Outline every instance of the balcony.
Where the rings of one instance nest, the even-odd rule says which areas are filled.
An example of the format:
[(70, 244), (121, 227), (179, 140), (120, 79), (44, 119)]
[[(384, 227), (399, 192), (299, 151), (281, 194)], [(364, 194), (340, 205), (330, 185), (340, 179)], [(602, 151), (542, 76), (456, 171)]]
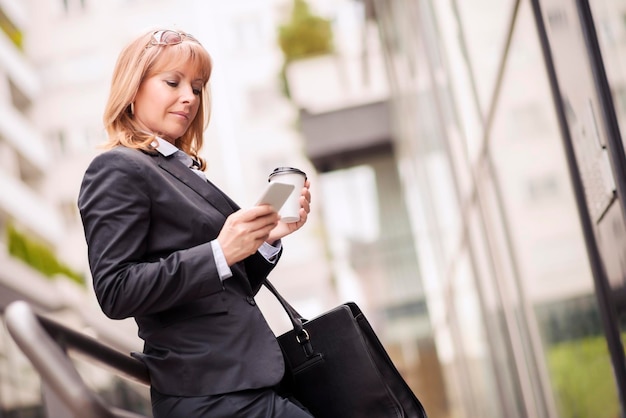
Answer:
[(5, 72), (8, 76), (22, 93), (32, 101), (40, 91), (41, 85), (36, 73), (25, 59), (16, 46), (4, 33), (0, 31), (0, 72)]
[(5, 103), (0, 102), (0, 132), (0, 138), (6, 140), (10, 146), (18, 152), (20, 156), (42, 171), (46, 169), (50, 161), (50, 157), (46, 150), (46, 143), (36, 130), (32, 128), (28, 120), (19, 112), (12, 107)]
[(18, 220), (20, 224), (32, 231), (36, 231), (41, 238), (53, 244), (58, 244), (63, 236), (63, 223), (61, 218), (57, 211), (54, 207), (15, 178), (5, 175), (0, 171), (0, 203), (0, 213), (4, 212), (14, 219)]
[(287, 68), (287, 80), (292, 99), (298, 108), (300, 115), (300, 125), (305, 141), (305, 153), (321, 172), (334, 165), (333, 161), (344, 159), (358, 154), (380, 150), (389, 150), (392, 136), (388, 105), (388, 90), (382, 57), (377, 54), (352, 54), (344, 53), (316, 57), (294, 61)]

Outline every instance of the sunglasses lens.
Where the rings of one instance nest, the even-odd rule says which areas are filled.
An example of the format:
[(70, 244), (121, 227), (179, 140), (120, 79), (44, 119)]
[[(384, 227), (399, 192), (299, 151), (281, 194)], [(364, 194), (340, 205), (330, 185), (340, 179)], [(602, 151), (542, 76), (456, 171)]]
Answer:
[(160, 36), (159, 44), (160, 43), (162, 43), (168, 45), (173, 45), (178, 44), (182, 42), (182, 38), (180, 34), (176, 32), (172, 31), (163, 31)]
[(195, 38), (188, 34), (178, 32), (171, 30), (163, 30), (154, 32), (153, 37), (147, 47), (155, 45), (175, 45), (179, 44), (183, 42), (183, 37), (191, 40), (195, 42), (199, 42)]

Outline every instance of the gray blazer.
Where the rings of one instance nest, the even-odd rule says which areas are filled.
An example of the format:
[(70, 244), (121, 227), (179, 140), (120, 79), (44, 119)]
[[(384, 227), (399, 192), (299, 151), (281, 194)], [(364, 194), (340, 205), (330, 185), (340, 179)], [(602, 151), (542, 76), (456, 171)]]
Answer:
[(239, 207), (214, 185), (202, 179), (174, 157), (166, 157), (156, 152), (152, 154), (124, 147), (119, 147), (98, 155), (89, 165), (82, 182), (78, 202), (88, 247), (88, 257), (96, 295), (104, 314), (115, 320), (134, 316), (139, 328), (139, 336), (145, 341), (143, 353), (132, 353), (145, 363), (149, 370), (153, 387), (162, 393), (179, 396), (210, 395), (276, 385), (284, 373), (283, 357), (274, 335), (253, 298), (274, 266), (258, 253), (231, 267), (234, 276), (222, 282), (219, 277), (209, 241), (216, 238), (228, 215)]

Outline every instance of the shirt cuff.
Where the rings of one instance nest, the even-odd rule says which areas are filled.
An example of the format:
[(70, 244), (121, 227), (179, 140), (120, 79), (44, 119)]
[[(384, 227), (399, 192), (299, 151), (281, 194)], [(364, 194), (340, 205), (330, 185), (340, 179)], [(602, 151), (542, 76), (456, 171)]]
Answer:
[(261, 255), (270, 263), (275, 264), (277, 259), (277, 256), (280, 252), (282, 248), (282, 242), (279, 240), (275, 242), (275, 245), (268, 244), (267, 242), (263, 242), (261, 246), (258, 250)]
[(228, 265), (222, 250), (221, 246), (217, 240), (210, 241), (213, 252), (214, 259), (221, 282), (233, 276), (232, 271)]

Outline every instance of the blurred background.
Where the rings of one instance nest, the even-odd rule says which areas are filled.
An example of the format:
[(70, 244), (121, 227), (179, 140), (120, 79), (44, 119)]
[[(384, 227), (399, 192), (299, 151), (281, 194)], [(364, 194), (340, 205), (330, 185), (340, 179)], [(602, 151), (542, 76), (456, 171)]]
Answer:
[[(302, 168), (311, 179), (313, 209), (306, 227), (284, 240), (285, 254), (270, 279), (304, 316), (311, 318), (347, 300), (359, 303), (397, 366), (432, 418), (573, 417), (614, 418), (625, 415), (626, 373), (623, 345), (626, 267), (626, 160), (622, 133), (626, 109), (626, 0), (0, 0), (0, 309), (17, 300), (28, 301), (34, 309), (125, 353), (142, 349), (133, 320), (111, 321), (100, 312), (91, 288), (84, 237), (75, 201), (83, 172), (105, 138), (101, 119), (113, 67), (120, 49), (136, 35), (153, 28), (177, 28), (192, 34), (210, 51), (215, 64), (211, 82), (213, 111), (202, 154), (209, 162), (208, 176), (242, 206), (251, 205), (275, 166)], [(4, 327), (0, 331), (0, 417), (60, 417), (58, 405)], [(83, 378), (103, 397), (122, 408), (149, 414), (148, 390), (80, 359), (75, 360)], [(258, 301), (277, 335), (289, 329), (288, 319), (272, 296), (263, 290)]]

